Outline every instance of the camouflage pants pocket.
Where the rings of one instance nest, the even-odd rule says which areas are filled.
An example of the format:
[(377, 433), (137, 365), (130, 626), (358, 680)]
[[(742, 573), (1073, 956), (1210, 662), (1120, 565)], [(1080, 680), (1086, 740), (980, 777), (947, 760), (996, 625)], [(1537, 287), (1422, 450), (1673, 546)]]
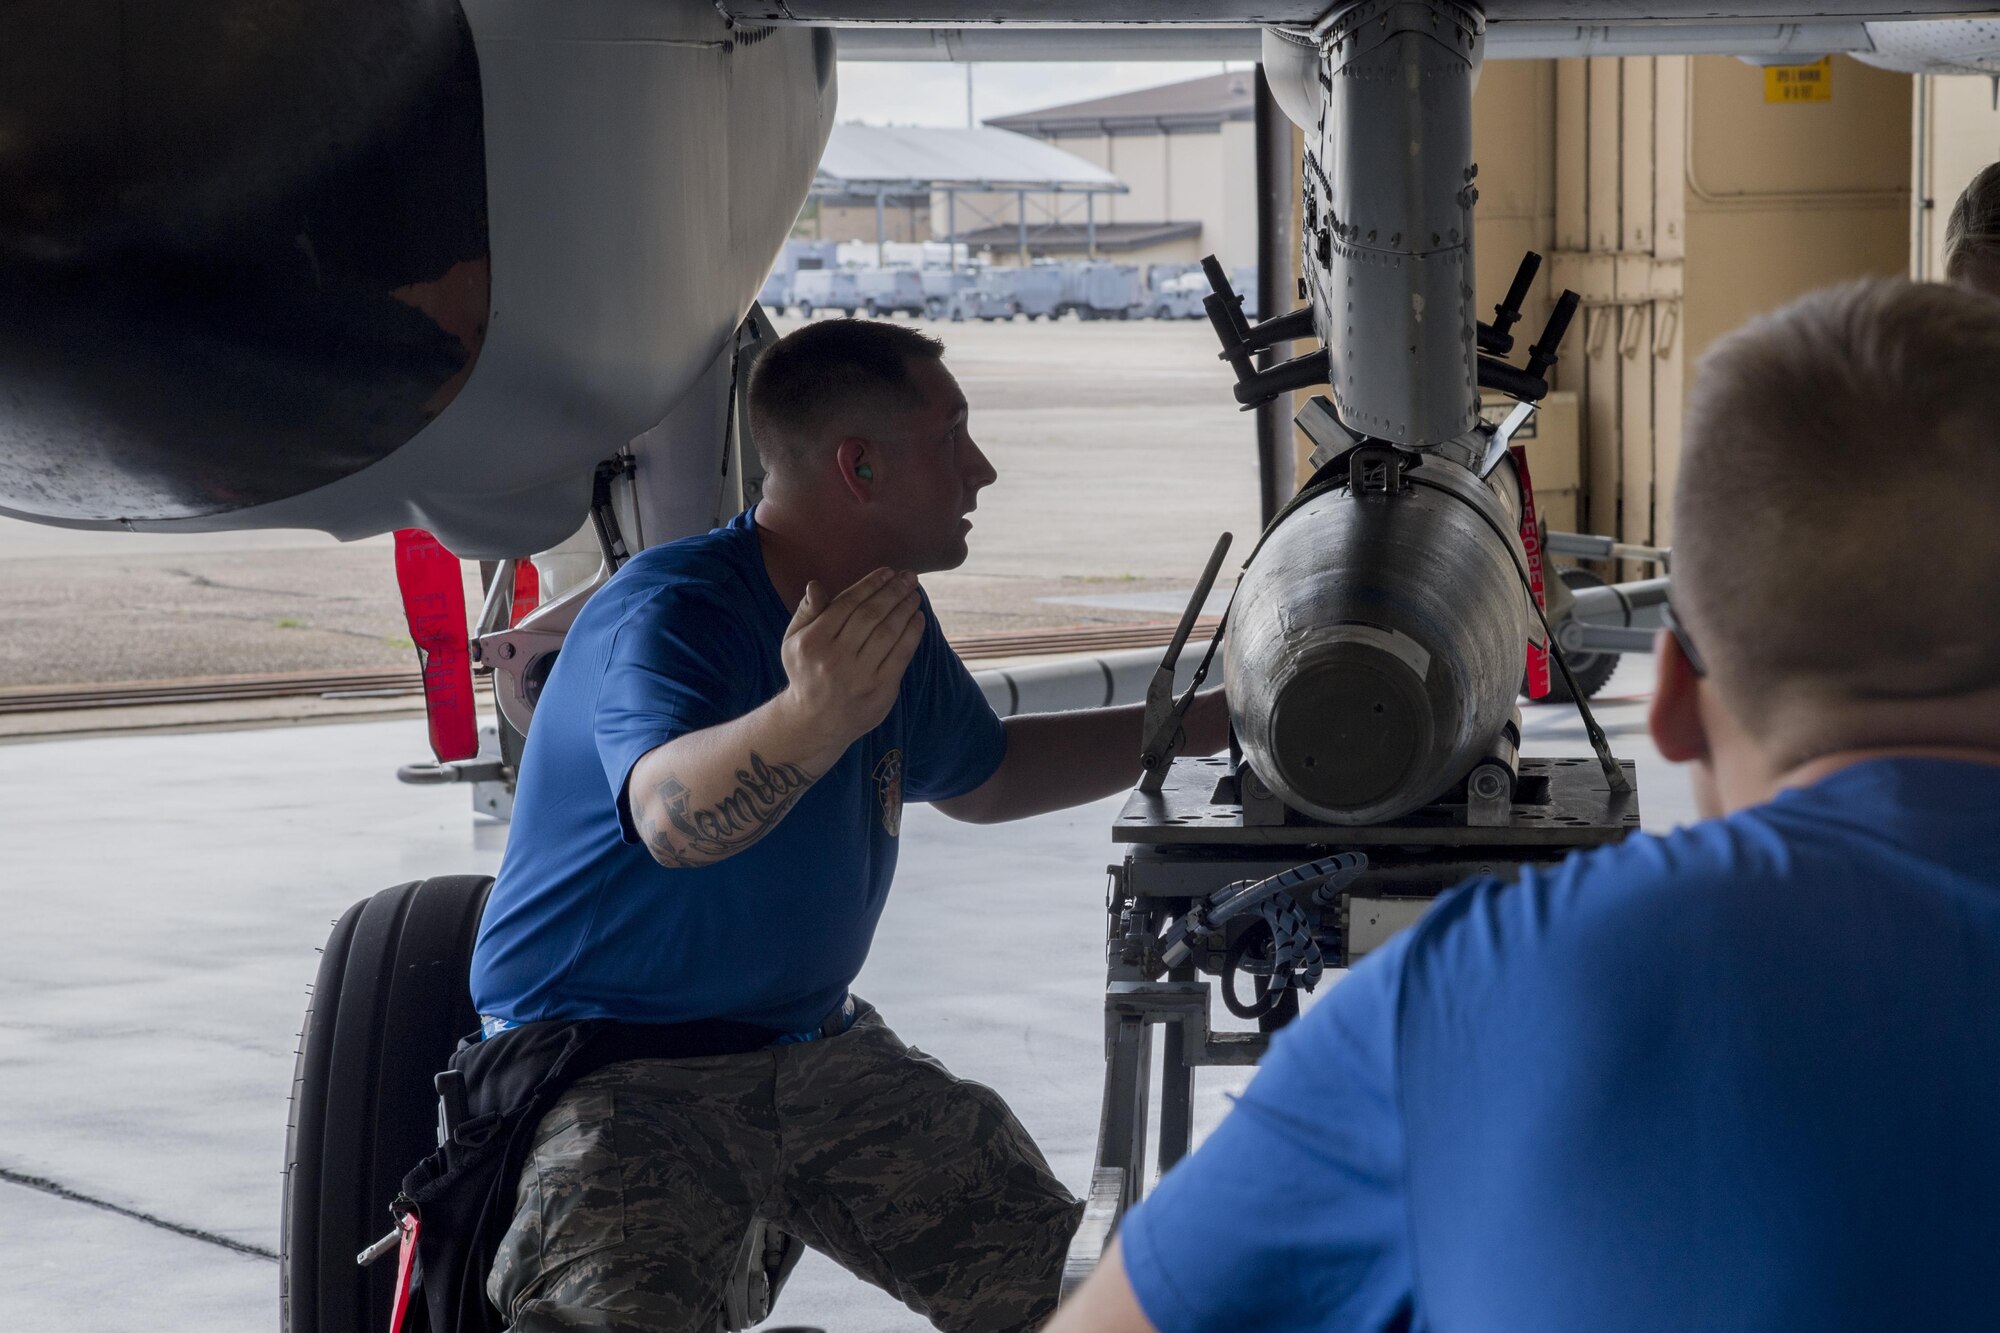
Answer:
[(732, 1057), (709, 1060), (626, 1062), (595, 1073), (567, 1092), (544, 1119), (517, 1192), (517, 1208), (486, 1287), (514, 1333), (711, 1333), (757, 1200), (772, 1172), (759, 1159), (776, 1160), (771, 1128), (756, 1131), (756, 1090), (769, 1058)]
[(565, 1271), (592, 1255), (622, 1244), (626, 1238), (626, 1214), (622, 1165), (616, 1144), (616, 1096), (609, 1088), (576, 1088), (560, 1099), (538, 1128), (536, 1142), (519, 1178), (515, 1222), (505, 1236), (487, 1285), (489, 1300), (506, 1313), (562, 1278)]

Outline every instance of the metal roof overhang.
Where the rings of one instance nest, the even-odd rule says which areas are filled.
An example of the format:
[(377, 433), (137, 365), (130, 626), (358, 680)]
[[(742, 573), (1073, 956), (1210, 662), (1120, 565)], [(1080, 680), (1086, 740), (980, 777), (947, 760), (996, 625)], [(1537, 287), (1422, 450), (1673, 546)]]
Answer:
[(909, 194), (940, 190), (1074, 194), (1123, 194), (1130, 188), (1114, 174), (1039, 140), (1001, 129), (940, 129), (843, 124), (835, 127), (820, 162), (812, 188), (818, 194)]
[[(896, 23), (950, 27), (1000, 23), (1063, 26), (1079, 24), (1200, 25), (1310, 25), (1335, 6), (1331, 0), (721, 0), (721, 8), (734, 18), (751, 23)], [(1736, 21), (1875, 20), (1995, 16), (2000, 5), (1962, 0), (1741, 0), (1734, 4), (1718, 4), (1711, 0), (1484, 0), (1488, 23), (1551, 22), (1602, 25)]]
[(934, 179), (902, 178), (863, 179), (859, 178), (816, 176), (813, 187), (814, 194), (850, 194), (860, 197), (871, 197), (879, 191), (887, 196), (928, 194), (933, 191), (954, 190), (965, 192), (1005, 192), (1122, 194), (1130, 191), (1124, 183), (1105, 185), (1062, 184), (1031, 180), (972, 178)]
[[(1887, 69), (1926, 74), (2000, 74), (2000, 24), (1991, 19), (1904, 18), (1888, 21), (1817, 17), (1779, 21), (1723, 18), (1668, 23), (1639, 20), (1619, 22), (1499, 21), (1489, 23), (1485, 53), (1487, 60), (1662, 55), (1728, 55), (1764, 62), (1807, 61), (1842, 52)], [(933, 27), (871, 24), (841, 26), (839, 48), (843, 59), (901, 61), (1257, 61), (1263, 57), (1263, 29), (1253, 27), (1097, 25)]]
[[(840, 27), (837, 48), (842, 60), (898, 62), (1076, 62), (1129, 61), (1175, 62), (1261, 61), (1263, 28), (1191, 26), (941, 27), (871, 24)], [(1868, 52), (1875, 46), (1868, 24), (1854, 20), (1822, 19), (1777, 23), (1726, 22), (1658, 24), (1509, 23), (1489, 27), (1485, 55), (1488, 60), (1635, 55), (1731, 55), (1758, 58)]]
[[(1181, 239), (1199, 238), (1203, 227), (1199, 221), (1143, 223), (1096, 223), (1094, 228), (1072, 223), (1030, 224), (1026, 229), (1026, 248), (1046, 254), (1093, 249), (1101, 253), (1123, 253)], [(1016, 224), (1000, 224), (957, 233), (955, 239), (974, 250), (989, 247), (1012, 247), (1020, 242), (1020, 227)]]

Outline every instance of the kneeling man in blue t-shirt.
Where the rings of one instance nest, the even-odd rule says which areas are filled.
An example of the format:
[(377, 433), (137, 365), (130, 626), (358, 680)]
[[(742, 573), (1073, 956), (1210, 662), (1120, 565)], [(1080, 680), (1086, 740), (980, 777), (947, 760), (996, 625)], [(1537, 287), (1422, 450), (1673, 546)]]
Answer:
[[(757, 1219), (810, 1244), (952, 1331), (1032, 1329), (1049, 1315), (1079, 1208), (1000, 1097), (902, 1044), (871, 1008), (850, 995), (890, 889), (905, 801), (921, 801), (973, 823), (1015, 819), (1104, 798), (1134, 781), (1142, 707), (999, 719), (941, 633), (917, 576), (961, 564), (977, 494), (996, 474), (968, 431), (968, 406), (933, 339), (893, 324), (838, 319), (805, 325), (760, 358), (749, 389), (749, 421), (768, 474), (764, 500), (722, 529), (637, 554), (582, 609), (540, 699), (525, 751), (510, 839), (474, 951), (472, 989), (487, 1035), (545, 1020), (604, 1019), (646, 1027), (687, 1053), (618, 1062), (573, 1084), (541, 1122), (486, 1291), (516, 1333), (582, 1329), (710, 1333)], [(1197, 700), (1185, 722), (1191, 749), (1211, 754), (1227, 742), (1221, 691)]]
[(1129, 1218), (1098, 1273), (1054, 1321), (1058, 1330), (1490, 1330), (1494, 1333), (1993, 1329), (2000, 1320), (2000, 615), (2000, 300), (1945, 287), (1881, 280), (1814, 295), (1723, 340), (1703, 363), (1691, 402), (1675, 512), (1677, 634), (1661, 638), (1651, 730), (1663, 755), (1692, 765), (1703, 822), (1525, 872), (1517, 882), (1462, 885), (1281, 1035), (1237, 1107)]

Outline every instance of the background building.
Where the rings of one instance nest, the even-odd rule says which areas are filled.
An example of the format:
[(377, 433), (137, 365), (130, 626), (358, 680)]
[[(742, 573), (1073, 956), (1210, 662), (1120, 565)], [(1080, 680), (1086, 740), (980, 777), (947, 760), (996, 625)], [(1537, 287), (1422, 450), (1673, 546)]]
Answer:
[[(1232, 270), (1253, 265), (1256, 257), (1253, 134), (1254, 72), (1244, 70), (988, 120), (978, 131), (838, 125), (798, 234), (826, 240), (875, 240), (879, 212), (884, 240), (957, 239), (1001, 265), (1039, 258), (1102, 258), (1144, 265), (1156, 262), (1191, 264), (1213, 252)], [(1039, 157), (1010, 152), (1006, 142), (1039, 141)], [(1021, 159), (1005, 170), (985, 160), (997, 152)], [(979, 189), (982, 177), (999, 188)]]
[[(1255, 264), (1254, 71), (1243, 70), (989, 120), (988, 125), (1043, 139), (1118, 176), (1129, 192), (1107, 202), (1109, 217), (1099, 218), (1098, 251), (1125, 262), (1193, 262), (1212, 252), (1230, 269)], [(1080, 254), (1079, 237), (1063, 234), (1048, 236), (1038, 254)], [(978, 245), (979, 235), (964, 238)]]
[(943, 241), (977, 232), (983, 239), (973, 248), (991, 250), (996, 262), (1022, 262), (1045, 251), (1035, 248), (1050, 227), (1074, 226), (1087, 250), (1095, 239), (1097, 218), (1108, 210), (1102, 200), (1124, 194), (1128, 187), (1112, 172), (1037, 139), (997, 128), (882, 127), (848, 123), (835, 125), (821, 158), (808, 204), (793, 234), (823, 241), (870, 241), (880, 249), (891, 242)]

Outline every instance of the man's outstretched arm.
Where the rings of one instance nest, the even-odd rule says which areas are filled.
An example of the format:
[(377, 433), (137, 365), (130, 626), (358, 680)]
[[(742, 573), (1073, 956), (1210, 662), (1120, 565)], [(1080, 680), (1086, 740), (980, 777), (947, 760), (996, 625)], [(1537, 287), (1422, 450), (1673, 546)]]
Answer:
[(854, 741), (880, 723), (894, 703), (902, 678), (925, 629), (915, 577), (882, 569), (831, 599), (813, 582), (787, 630), (782, 652), (788, 680), (785, 690), (741, 718), (683, 735), (646, 753), (631, 769), (626, 792), (634, 826), (656, 860), (672, 869), (705, 866), (724, 860), (761, 840)]
[[(1005, 720), (1006, 756), (987, 782), (963, 796), (933, 803), (945, 814), (968, 823), (994, 823), (1034, 816), (1091, 802), (1130, 789), (1140, 778), (1139, 757), (1143, 742), (1144, 708), (1143, 704), (1068, 712), (1022, 715)], [(1198, 695), (1184, 721), (1190, 754), (1215, 754), (1227, 744), (1228, 712), (1223, 690)]]
[(1126, 1272), (1119, 1243), (1114, 1240), (1090, 1278), (1058, 1311), (1054, 1319), (1044, 1327), (1044, 1333), (1158, 1333), (1141, 1308)]

